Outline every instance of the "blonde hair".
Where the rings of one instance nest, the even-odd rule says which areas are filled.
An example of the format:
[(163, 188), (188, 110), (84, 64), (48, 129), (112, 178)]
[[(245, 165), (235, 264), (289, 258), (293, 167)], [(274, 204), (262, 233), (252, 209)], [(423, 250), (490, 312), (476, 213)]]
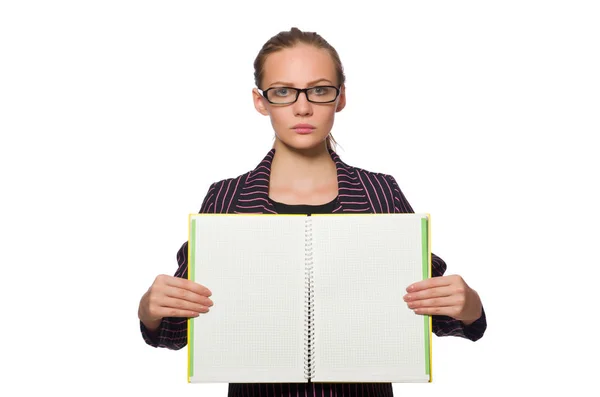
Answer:
[[(315, 32), (304, 32), (293, 26), (290, 31), (283, 31), (272, 37), (265, 43), (259, 52), (254, 62), (254, 77), (256, 86), (261, 89), (262, 81), (264, 74), (264, 66), (267, 56), (271, 54), (286, 48), (291, 48), (299, 44), (304, 44), (311, 45), (317, 48), (327, 50), (331, 56), (335, 67), (338, 84), (340, 86), (345, 83), (345, 77), (342, 64), (339, 56), (335, 48), (328, 43), (324, 38)], [(333, 149), (337, 144), (331, 133), (327, 137), (327, 149)]]

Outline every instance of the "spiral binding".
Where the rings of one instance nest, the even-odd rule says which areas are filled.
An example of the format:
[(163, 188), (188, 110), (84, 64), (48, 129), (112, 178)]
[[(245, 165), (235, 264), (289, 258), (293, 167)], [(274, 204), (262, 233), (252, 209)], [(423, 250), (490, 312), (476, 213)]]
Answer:
[(313, 378), (315, 369), (314, 354), (314, 298), (313, 263), (312, 230), (312, 218), (307, 215), (305, 222), (305, 309), (305, 317), (304, 321), (305, 325), (304, 338), (305, 336), (304, 369), (304, 375), (305, 379)]

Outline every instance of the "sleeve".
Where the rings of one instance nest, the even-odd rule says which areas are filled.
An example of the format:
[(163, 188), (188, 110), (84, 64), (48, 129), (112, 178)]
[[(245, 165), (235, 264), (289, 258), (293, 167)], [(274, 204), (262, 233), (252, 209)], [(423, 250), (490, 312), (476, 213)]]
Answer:
[[(149, 346), (167, 348), (173, 350), (178, 350), (187, 345), (187, 318), (175, 317), (164, 317), (158, 329), (154, 332), (150, 332), (140, 320), (140, 329), (144, 340)], [(187, 257), (188, 251), (188, 242), (186, 241), (179, 249), (176, 256), (178, 265), (178, 268), (174, 275), (175, 277), (188, 278), (188, 261)], [(213, 183), (210, 187), (202, 203), (199, 213), (207, 213), (212, 207), (214, 210), (215, 200), (215, 190), (217, 183)]]
[[(485, 312), (482, 307), (482, 313), (479, 319), (467, 326), (460, 321), (448, 316), (434, 315), (432, 317), (433, 332), (438, 336), (456, 336), (475, 341), (482, 337), (487, 327)], [(394, 203), (394, 213), (415, 213), (404, 195), (401, 191), (394, 177), (390, 175), (386, 175), (391, 186)], [(444, 275), (447, 267), (446, 263), (439, 257), (432, 253), (432, 277), (438, 277)]]

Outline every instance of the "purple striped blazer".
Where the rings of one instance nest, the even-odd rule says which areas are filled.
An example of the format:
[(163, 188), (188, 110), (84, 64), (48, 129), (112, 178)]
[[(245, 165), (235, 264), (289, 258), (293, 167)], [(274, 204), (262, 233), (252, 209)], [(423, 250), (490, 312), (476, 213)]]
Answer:
[[(353, 213), (410, 213), (414, 212), (392, 175), (371, 172), (348, 165), (332, 150), (328, 150), (337, 167), (338, 191), (334, 213), (344, 212)], [(271, 164), (276, 150), (272, 148), (255, 169), (242, 175), (212, 183), (203, 201), (199, 213), (277, 214), (276, 209), (268, 197)], [(177, 350), (187, 345), (187, 318), (164, 318), (158, 330), (152, 335), (140, 321), (141, 333), (146, 343), (154, 347), (162, 347)], [(459, 321), (446, 316), (432, 316), (433, 332), (438, 336), (457, 336), (475, 341), (482, 337), (486, 328), (485, 311), (480, 318), (468, 326)], [(178, 250), (177, 256), (178, 268), (174, 276), (187, 278), (187, 241)], [(446, 264), (441, 258), (432, 253), (432, 276), (442, 276), (446, 269)], [(248, 391), (248, 395), (254, 395)]]

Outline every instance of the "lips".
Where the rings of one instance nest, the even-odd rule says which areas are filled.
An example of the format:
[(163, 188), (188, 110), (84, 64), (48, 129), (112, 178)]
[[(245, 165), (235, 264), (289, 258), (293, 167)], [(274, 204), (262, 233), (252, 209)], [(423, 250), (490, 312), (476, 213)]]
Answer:
[(308, 134), (312, 132), (316, 127), (312, 126), (314, 125), (306, 124), (298, 124), (293, 127), (292, 127), (295, 132), (301, 134)]

